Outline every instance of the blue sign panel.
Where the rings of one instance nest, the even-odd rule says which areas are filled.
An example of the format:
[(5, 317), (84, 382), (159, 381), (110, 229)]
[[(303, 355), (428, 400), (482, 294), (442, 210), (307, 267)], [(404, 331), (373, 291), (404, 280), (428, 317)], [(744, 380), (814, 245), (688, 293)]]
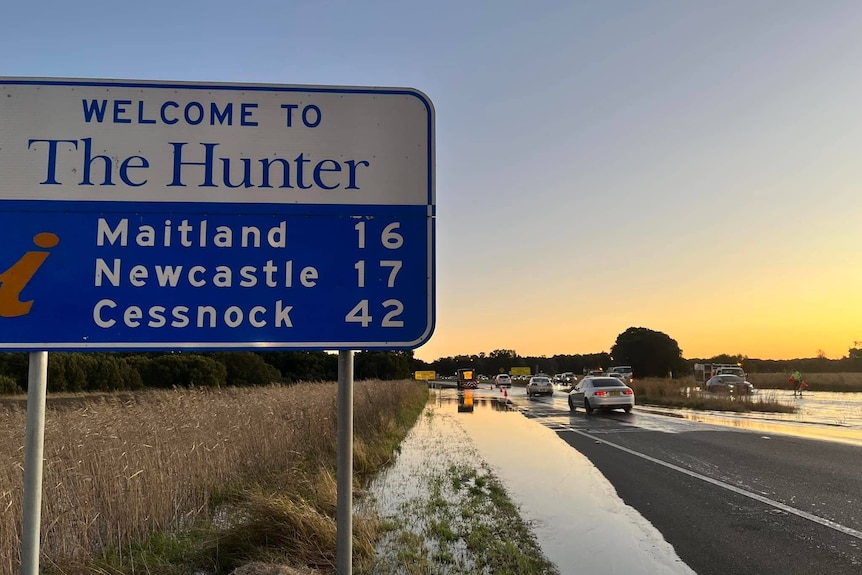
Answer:
[(433, 110), (427, 98), (415, 90), (147, 83), (143, 82), (0, 79), (0, 319), (0, 350), (60, 349), (123, 350), (144, 349), (410, 349), (430, 338), (434, 321), (434, 172)]

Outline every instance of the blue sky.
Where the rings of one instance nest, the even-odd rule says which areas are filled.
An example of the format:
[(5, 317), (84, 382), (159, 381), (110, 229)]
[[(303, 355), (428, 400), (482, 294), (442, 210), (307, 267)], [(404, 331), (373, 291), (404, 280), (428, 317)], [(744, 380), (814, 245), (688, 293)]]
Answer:
[(661, 330), (676, 338), (688, 358), (738, 352), (754, 357), (811, 357), (820, 350), (839, 358), (855, 340), (862, 339), (859, 266), (862, 165), (859, 161), (862, 41), (862, 4), (847, 1), (625, 2), (327, 2), (48, 2), (6, 6), (0, 30), (0, 75), (415, 87), (433, 99), (437, 115), (437, 331), (416, 354), (423, 359), (504, 348), (531, 355), (607, 351), (618, 334), (633, 325)]

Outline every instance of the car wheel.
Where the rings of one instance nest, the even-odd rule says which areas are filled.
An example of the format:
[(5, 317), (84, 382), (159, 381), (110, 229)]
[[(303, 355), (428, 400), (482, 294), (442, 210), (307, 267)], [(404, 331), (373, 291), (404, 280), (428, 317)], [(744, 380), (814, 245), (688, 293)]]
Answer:
[(584, 407), (587, 414), (592, 414), (594, 410), (587, 399), (585, 397), (584, 402)]
[(576, 408), (573, 401), (571, 397), (569, 397), (568, 400), (569, 409), (571, 413), (575, 413), (576, 412)]
[(630, 413), (632, 409), (632, 407), (631, 406), (627, 406), (623, 408), (623, 409), (625, 413)]

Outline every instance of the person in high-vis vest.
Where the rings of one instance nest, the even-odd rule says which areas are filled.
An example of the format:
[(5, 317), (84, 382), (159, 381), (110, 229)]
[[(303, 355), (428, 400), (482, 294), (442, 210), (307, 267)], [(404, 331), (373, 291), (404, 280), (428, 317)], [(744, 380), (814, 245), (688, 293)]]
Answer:
[(789, 380), (793, 387), (794, 391), (794, 396), (798, 396), (801, 397), (803, 390), (807, 388), (807, 384), (805, 382), (801, 373), (797, 370), (793, 370), (789, 379)]

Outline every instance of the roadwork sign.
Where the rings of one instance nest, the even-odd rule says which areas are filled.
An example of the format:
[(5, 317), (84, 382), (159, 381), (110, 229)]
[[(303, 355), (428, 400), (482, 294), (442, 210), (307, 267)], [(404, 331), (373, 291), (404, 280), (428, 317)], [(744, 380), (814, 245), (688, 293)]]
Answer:
[(411, 349), (429, 340), (434, 324), (435, 143), (433, 106), (425, 95), (413, 89), (133, 81), (0, 78), (0, 350), (250, 349)]

